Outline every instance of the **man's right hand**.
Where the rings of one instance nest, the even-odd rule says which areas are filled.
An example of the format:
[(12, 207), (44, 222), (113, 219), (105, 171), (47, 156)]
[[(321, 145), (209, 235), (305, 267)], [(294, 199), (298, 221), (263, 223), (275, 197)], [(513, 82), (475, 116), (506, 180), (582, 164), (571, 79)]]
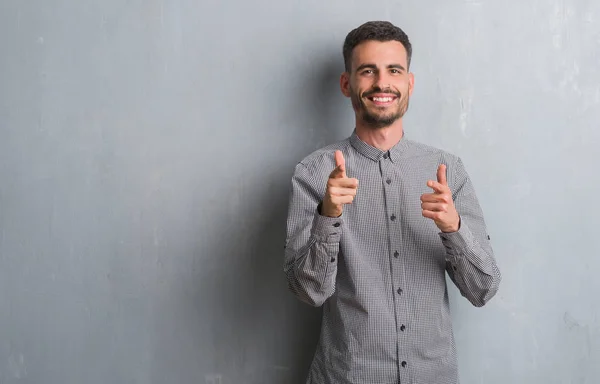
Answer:
[(331, 173), (328, 180), (325, 196), (321, 208), (321, 215), (329, 217), (340, 217), (342, 214), (344, 205), (352, 203), (356, 194), (358, 185), (358, 180), (355, 178), (348, 178), (346, 174), (345, 164), (345, 160), (341, 151), (337, 149), (334, 154), (335, 158), (336, 167)]

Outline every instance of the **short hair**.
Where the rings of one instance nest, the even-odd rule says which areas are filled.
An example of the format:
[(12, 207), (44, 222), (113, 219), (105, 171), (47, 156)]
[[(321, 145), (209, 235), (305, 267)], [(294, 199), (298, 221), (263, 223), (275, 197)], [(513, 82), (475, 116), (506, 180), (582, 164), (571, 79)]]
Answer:
[(412, 46), (406, 33), (400, 28), (387, 21), (369, 21), (350, 31), (346, 37), (343, 46), (343, 53), (345, 68), (349, 73), (351, 69), (352, 55), (353, 51), (356, 46), (363, 42), (371, 40), (383, 42), (392, 41), (398, 41), (403, 45), (407, 53), (407, 66), (410, 67), (412, 52)]

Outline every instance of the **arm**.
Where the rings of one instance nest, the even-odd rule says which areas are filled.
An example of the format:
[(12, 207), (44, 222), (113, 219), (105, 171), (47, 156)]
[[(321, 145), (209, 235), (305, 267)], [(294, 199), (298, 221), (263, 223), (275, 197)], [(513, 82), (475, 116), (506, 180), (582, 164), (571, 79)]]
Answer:
[(482, 210), (479, 204), (474, 188), (460, 158), (454, 166), (454, 191), (453, 196), (454, 204), (460, 218), (459, 231), (448, 233), (440, 232), (441, 239), (446, 249), (446, 267), (448, 274), (463, 296), (469, 300), (474, 306), (480, 307), (484, 305), (495, 295), (498, 290), (501, 279), (501, 274), (497, 266), (493, 250), (490, 243)]
[(289, 204), (284, 264), (284, 268), (289, 288), (297, 298), (306, 303), (315, 306), (320, 306), (334, 293), (340, 240), (344, 225), (342, 217), (333, 218), (320, 215), (319, 211), (322, 192), (318, 192), (325, 187), (325, 181), (318, 179), (308, 170), (306, 166), (300, 163), (296, 166), (292, 181), (292, 187)]

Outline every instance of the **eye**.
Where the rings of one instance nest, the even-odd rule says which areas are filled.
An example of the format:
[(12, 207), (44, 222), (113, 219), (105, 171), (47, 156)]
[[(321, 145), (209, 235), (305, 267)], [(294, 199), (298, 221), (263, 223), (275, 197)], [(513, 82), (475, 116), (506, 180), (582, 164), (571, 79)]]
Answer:
[(400, 70), (396, 69), (391, 69), (390, 72), (394, 74), (399, 74), (401, 73)]

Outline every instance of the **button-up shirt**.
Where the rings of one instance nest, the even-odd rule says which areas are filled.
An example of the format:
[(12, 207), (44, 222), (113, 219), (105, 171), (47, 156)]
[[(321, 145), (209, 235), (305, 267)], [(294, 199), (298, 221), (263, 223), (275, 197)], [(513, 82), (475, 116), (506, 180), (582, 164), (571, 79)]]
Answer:
[[(292, 178), (284, 262), (284, 269), (290, 290), (302, 301), (314, 306), (322, 306), (322, 327), (319, 341), (308, 376), (307, 384), (459, 384), (455, 344), (450, 314), (446, 273), (464, 297), (475, 306), (481, 307), (496, 294), (501, 279), (476, 193), (460, 157), (403, 137), (390, 151), (382, 151), (362, 141), (354, 131), (349, 138), (313, 152), (297, 164)], [(447, 165), (447, 179), (460, 220), (459, 231), (450, 233), (442, 233), (432, 220), (422, 216), (420, 195), (433, 192), (427, 185), (427, 180), (435, 180), (439, 164)], [(334, 150), (341, 150), (344, 156), (347, 176), (360, 180), (354, 202), (344, 206), (342, 216), (335, 218), (321, 216), (318, 208), (324, 197), (328, 177), (335, 167)]]

